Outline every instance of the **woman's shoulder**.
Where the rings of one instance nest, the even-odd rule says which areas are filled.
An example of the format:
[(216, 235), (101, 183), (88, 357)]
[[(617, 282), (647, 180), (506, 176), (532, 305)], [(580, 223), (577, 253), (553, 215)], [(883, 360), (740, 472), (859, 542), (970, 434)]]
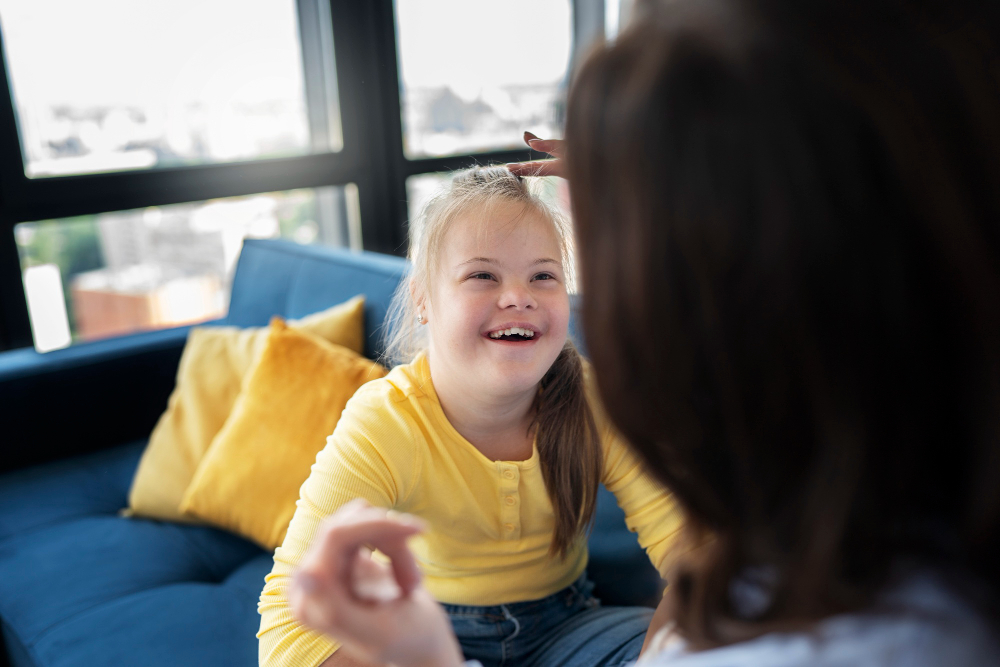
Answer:
[(832, 617), (821, 623), (811, 632), (767, 634), (749, 641), (700, 652), (689, 652), (683, 641), (664, 632), (654, 638), (648, 657), (640, 663), (649, 667), (713, 667), (764, 664), (774, 667), (829, 667), (847, 665), (863, 667), (963, 665), (988, 667), (1000, 665), (1000, 645), (990, 623), (938, 575), (923, 572), (891, 587), (870, 610)]

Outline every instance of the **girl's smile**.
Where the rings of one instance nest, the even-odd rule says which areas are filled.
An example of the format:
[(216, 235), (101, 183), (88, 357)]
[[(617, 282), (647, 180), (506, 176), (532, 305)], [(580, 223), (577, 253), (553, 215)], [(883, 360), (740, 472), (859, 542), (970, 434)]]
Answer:
[(537, 342), (542, 334), (535, 326), (529, 323), (516, 321), (506, 323), (485, 333), (490, 340), (500, 343), (505, 343), (524, 344)]

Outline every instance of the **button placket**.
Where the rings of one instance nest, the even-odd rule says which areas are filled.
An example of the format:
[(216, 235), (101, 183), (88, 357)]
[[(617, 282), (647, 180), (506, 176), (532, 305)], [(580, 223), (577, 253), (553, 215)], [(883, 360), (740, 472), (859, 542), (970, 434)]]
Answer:
[(518, 488), (519, 480), (519, 472), (516, 466), (506, 465), (501, 465), (499, 472), (500, 478), (500, 514), (502, 539), (520, 539), (520, 501)]

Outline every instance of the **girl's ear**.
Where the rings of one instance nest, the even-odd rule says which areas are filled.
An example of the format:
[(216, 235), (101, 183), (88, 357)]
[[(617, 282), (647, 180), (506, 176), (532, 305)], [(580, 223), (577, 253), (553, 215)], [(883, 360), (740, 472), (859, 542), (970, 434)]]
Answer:
[(408, 284), (412, 302), (421, 324), (425, 323), (427, 318), (425, 311), (425, 299), (422, 290), (419, 290), (415, 281), (411, 277)]

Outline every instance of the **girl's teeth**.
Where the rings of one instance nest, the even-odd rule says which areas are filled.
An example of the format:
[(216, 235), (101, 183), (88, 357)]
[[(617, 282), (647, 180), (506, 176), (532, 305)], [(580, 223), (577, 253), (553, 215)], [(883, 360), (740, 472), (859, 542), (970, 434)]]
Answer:
[(535, 334), (532, 330), (516, 327), (512, 327), (512, 328), (495, 332), (490, 334), (490, 338), (498, 339), (504, 336), (519, 335), (528, 338), (533, 338)]

